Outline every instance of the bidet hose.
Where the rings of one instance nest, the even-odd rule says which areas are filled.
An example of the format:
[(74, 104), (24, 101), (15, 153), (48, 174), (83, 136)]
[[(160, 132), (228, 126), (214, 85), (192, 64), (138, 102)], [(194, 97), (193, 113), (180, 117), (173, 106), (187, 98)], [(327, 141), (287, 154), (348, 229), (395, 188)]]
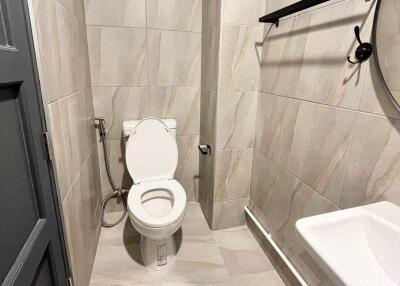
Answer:
[[(101, 142), (102, 142), (104, 158), (107, 176), (110, 184), (113, 190), (114, 191), (110, 193), (103, 199), (101, 213), (101, 218), (102, 226), (108, 228), (115, 226), (121, 222), (124, 218), (127, 212), (127, 207), (126, 202), (124, 196), (128, 191), (120, 187), (116, 187), (111, 175), (110, 168), (109, 159), (107, 151), (106, 142), (106, 133), (105, 118), (95, 118), (99, 123), (99, 131)], [(123, 208), (123, 213), (121, 217), (115, 222), (111, 223), (106, 222), (105, 217), (105, 211), (106, 207), (110, 200), (115, 198), (116, 199), (120, 198), (122, 200)]]

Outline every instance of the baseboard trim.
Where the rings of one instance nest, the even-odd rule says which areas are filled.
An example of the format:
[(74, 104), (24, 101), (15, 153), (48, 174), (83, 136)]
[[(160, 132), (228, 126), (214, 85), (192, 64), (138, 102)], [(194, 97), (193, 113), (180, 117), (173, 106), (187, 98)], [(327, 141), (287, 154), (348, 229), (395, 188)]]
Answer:
[(283, 263), (285, 267), (290, 273), (292, 277), (284, 279), (285, 280), (291, 280), (296, 279), (298, 283), (295, 284), (303, 286), (308, 286), (308, 285), (301, 276), (279, 247), (272, 238), (270, 234), (266, 231), (256, 218), (248, 207), (245, 207), (245, 212), (250, 220), (255, 225), (262, 236), (262, 240), (263, 244), (268, 243), (270, 247), (267, 248), (273, 248), (274, 254), (274, 261), (276, 258), (280, 259)]

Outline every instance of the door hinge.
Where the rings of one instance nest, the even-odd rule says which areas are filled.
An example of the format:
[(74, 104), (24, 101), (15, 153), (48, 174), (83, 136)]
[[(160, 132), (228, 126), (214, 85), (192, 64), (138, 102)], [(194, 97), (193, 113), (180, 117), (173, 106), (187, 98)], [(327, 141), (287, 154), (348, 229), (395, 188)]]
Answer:
[(51, 140), (49, 132), (43, 132), (42, 137), (43, 137), (44, 153), (45, 151), (46, 160), (48, 161), (52, 161), (52, 158), (50, 146), (50, 140)]

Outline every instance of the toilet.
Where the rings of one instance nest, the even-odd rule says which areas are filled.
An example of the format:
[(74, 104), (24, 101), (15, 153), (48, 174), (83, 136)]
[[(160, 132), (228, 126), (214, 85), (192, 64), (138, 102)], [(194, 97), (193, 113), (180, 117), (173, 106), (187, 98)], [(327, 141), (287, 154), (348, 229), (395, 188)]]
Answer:
[(178, 150), (176, 142), (176, 121), (172, 119), (161, 120), (156, 118), (148, 118), (138, 121), (123, 121), (123, 135), (126, 139), (125, 162), (130, 175), (133, 180), (133, 185), (130, 190), (127, 201), (127, 206), (130, 220), (135, 229), (141, 234), (141, 253), (144, 264), (151, 270), (159, 271), (167, 269), (174, 263), (176, 252), (176, 246), (173, 234), (181, 227), (186, 211), (186, 193), (183, 187), (173, 178), (178, 162)]

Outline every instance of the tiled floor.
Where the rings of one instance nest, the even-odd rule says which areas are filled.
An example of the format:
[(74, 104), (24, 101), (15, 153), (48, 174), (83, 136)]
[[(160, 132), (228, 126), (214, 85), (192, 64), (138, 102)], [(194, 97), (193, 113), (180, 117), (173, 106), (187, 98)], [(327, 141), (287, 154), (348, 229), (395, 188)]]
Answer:
[(101, 234), (90, 285), (95, 286), (118, 286), (122, 285), (161, 286), (206, 285), (248, 285), (283, 286), (284, 284), (246, 226), (218, 231), (210, 231), (199, 205), (195, 203), (189, 203), (187, 213), (181, 230), (177, 234), (177, 241), (181, 241), (175, 264), (166, 273), (156, 274), (149, 271), (141, 264), (139, 243), (140, 237), (127, 219), (118, 226), (110, 229), (103, 228)]

